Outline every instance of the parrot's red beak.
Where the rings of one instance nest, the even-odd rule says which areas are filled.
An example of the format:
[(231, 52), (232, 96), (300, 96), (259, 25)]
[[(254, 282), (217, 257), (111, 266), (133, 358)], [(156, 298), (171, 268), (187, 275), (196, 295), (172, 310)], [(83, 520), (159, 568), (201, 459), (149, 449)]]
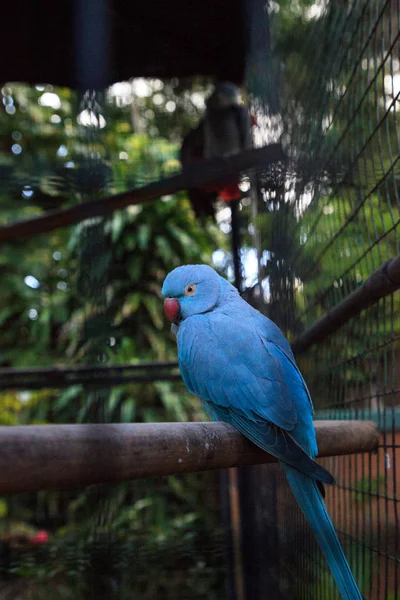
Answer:
[(167, 318), (172, 322), (173, 322), (178, 318), (180, 310), (180, 305), (178, 300), (174, 298), (166, 298), (164, 301), (164, 311)]

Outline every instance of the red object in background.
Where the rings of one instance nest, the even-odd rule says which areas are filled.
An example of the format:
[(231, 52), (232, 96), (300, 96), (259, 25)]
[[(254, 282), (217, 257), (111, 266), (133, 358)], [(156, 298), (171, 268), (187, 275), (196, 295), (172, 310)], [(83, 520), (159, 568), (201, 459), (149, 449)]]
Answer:
[[(218, 195), (220, 199), (227, 202), (240, 199), (242, 195), (238, 185), (238, 180), (227, 184), (221, 187), (221, 185), (213, 185), (203, 186), (201, 189), (208, 193), (213, 193)], [(196, 163), (204, 161), (202, 157), (198, 157), (194, 158), (192, 157), (190, 161), (192, 163)]]
[(241, 192), (237, 183), (236, 182), (226, 186), (219, 190), (218, 194), (221, 199), (227, 202), (237, 200), (241, 198)]
[(216, 193), (220, 199), (227, 202), (240, 199), (242, 195), (238, 185), (237, 181), (230, 183), (223, 186), (224, 187), (218, 186), (208, 186), (204, 188), (206, 192), (212, 193)]
[(47, 532), (43, 530), (40, 530), (29, 540), (31, 544), (36, 545), (46, 544), (49, 540), (49, 536)]
[[(243, 196), (238, 185), (238, 181), (234, 182), (230, 183), (221, 188), (222, 187), (212, 188), (206, 188), (210, 190), (208, 191), (213, 191), (217, 193), (220, 199), (226, 202), (235, 201), (233, 200), (238, 200)], [(250, 121), (251, 127), (256, 127), (257, 123), (256, 117), (250, 113)]]

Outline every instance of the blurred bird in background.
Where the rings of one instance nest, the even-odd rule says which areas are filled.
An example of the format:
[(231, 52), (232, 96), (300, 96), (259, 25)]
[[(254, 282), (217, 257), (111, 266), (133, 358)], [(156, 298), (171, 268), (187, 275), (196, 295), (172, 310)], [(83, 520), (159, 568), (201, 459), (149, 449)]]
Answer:
[[(231, 82), (222, 82), (216, 85), (215, 89), (206, 102), (206, 110), (204, 118), (196, 129), (189, 132), (184, 138), (181, 150), (181, 160), (183, 167), (191, 165), (196, 162), (206, 159), (226, 157), (236, 154), (252, 146), (252, 121), (247, 107), (241, 104), (240, 89)], [(241, 199), (241, 192), (239, 188), (239, 176), (234, 179), (223, 184), (189, 190), (189, 198), (195, 213), (198, 218), (209, 216), (215, 217), (215, 210), (214, 203), (218, 198), (227, 202)]]

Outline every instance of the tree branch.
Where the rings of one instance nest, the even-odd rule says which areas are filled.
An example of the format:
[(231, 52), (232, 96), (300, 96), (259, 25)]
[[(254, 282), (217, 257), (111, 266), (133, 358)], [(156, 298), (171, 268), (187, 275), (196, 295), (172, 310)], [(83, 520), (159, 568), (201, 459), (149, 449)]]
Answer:
[(0, 227), (0, 242), (8, 241), (45, 233), (55, 229), (75, 224), (89, 218), (107, 215), (131, 205), (146, 203), (163, 196), (173, 194), (184, 189), (195, 188), (224, 182), (242, 171), (254, 168), (259, 169), (266, 168), (272, 163), (282, 161), (286, 158), (280, 144), (272, 144), (261, 148), (249, 150), (225, 159), (219, 159), (207, 160), (185, 169), (180, 174), (154, 182), (148, 185), (110, 196), (64, 209), (49, 212), (41, 216), (29, 219), (13, 222)]

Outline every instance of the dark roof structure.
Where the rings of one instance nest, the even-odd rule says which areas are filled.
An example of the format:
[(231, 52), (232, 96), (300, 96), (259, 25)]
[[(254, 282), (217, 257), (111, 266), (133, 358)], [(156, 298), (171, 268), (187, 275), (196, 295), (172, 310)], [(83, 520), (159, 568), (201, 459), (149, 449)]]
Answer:
[(140, 76), (160, 78), (206, 76), (242, 83), (244, 76), (246, 49), (246, 0), (147, 0), (140, 2), (128, 0), (21, 0), (17, 2), (9, 2), (0, 22), (1, 39), (4, 52), (0, 67), (0, 82), (21, 81), (29, 83), (48, 83), (70, 87), (102, 88), (114, 82)]

